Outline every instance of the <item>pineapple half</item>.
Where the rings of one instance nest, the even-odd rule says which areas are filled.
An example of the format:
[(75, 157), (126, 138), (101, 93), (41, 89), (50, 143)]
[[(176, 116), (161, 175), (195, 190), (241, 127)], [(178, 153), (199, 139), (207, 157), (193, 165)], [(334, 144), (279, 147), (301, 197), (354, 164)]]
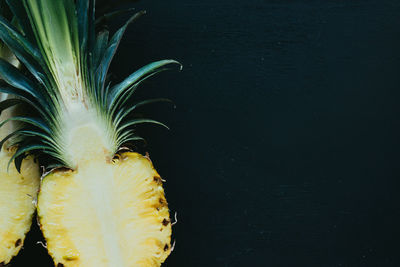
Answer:
[[(22, 165), (21, 172), (18, 172), (14, 166), (8, 169), (8, 163), (15, 151), (15, 147), (10, 147), (6, 144), (1, 143), (0, 160), (0, 265), (9, 263), (12, 258), (17, 254), (23, 245), (26, 234), (29, 230), (32, 222), (32, 217), (36, 208), (35, 203), (39, 187), (40, 178), (38, 165), (31, 156), (23, 160)], [(0, 92), (0, 102), (4, 103), (1, 107), (0, 121), (10, 118), (16, 112), (12, 106), (19, 102), (5, 94)], [(8, 61), (15, 66), (19, 66), (19, 63), (7, 47), (0, 43), (0, 57)], [(11, 123), (6, 127), (0, 128), (0, 141), (9, 134), (16, 129), (15, 125)]]
[(0, 265), (9, 263), (12, 258), (18, 254), (23, 245), (25, 237), (31, 226), (32, 218), (36, 208), (35, 203), (39, 186), (40, 178), (38, 164), (34, 162), (33, 158), (30, 156), (24, 159), (22, 164), (21, 173), (17, 172), (14, 166), (7, 171), (7, 166), (9, 161), (13, 154), (12, 150), (4, 149), (0, 152)]
[(21, 169), (21, 160), (32, 153), (48, 165), (49, 172), (43, 176), (38, 202), (38, 215), (49, 253), (52, 257), (56, 266), (112, 267), (139, 266), (160, 266), (171, 252), (171, 223), (161, 179), (148, 157), (132, 152), (123, 152), (130, 143), (143, 139), (136, 135), (134, 127), (142, 123), (164, 124), (151, 119), (132, 117), (139, 106), (167, 99), (150, 99), (131, 104), (131, 97), (143, 81), (159, 72), (181, 64), (173, 60), (161, 60), (145, 66), (133, 73), (121, 82), (113, 85), (107, 81), (107, 72), (120, 41), (128, 25), (144, 12), (136, 13), (118, 30), (111, 37), (107, 29), (97, 32), (94, 10), (94, 0), (6, 0), (17, 20), (19, 28), (15, 27), (8, 21), (0, 16), (0, 37), (30, 72), (25, 74), (0, 58), (0, 76), (9, 85), (0, 87), (0, 91), (17, 96), (37, 112), (28, 116), (15, 116), (0, 122), (0, 127), (16, 120), (25, 126), (2, 140), (15, 137), (13, 144), (19, 146), (8, 163), (14, 161), (17, 169)]
[(76, 171), (66, 170), (51, 173), (44, 179), (38, 203), (38, 212), (44, 235), (47, 240), (47, 246), (54, 261), (62, 266), (160, 266), (170, 252), (170, 246), (171, 228), (169, 218), (169, 213), (160, 177), (153, 167), (149, 159), (137, 153), (123, 153), (119, 158), (109, 162), (101, 161), (89, 162)]

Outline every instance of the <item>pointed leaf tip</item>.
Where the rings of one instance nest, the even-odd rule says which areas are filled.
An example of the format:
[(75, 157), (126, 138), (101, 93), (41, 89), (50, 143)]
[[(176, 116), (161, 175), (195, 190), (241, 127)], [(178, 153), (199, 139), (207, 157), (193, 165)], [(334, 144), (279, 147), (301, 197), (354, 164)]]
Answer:
[(21, 174), (21, 168), (22, 162), (24, 158), (24, 155), (22, 155), (20, 156), (15, 158), (14, 163), (15, 166), (19, 174), (20, 172)]

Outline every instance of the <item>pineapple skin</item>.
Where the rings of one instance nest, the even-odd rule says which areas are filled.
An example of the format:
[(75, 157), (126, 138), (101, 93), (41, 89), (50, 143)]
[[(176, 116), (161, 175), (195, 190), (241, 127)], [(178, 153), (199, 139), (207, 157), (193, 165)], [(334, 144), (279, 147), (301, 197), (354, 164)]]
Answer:
[(100, 161), (86, 162), (76, 170), (54, 170), (43, 179), (38, 199), (38, 215), (42, 231), (47, 242), (48, 251), (54, 260), (55, 266), (74, 267), (82, 266), (87, 267), (95, 266), (100, 267), (141, 267), (160, 266), (171, 252), (171, 225), (169, 212), (162, 185), (162, 180), (149, 159), (137, 153), (127, 152), (108, 162)]
[(3, 149), (0, 153), (0, 265), (9, 263), (12, 258), (17, 255), (23, 245), (26, 234), (29, 230), (32, 222), (32, 218), (36, 208), (35, 204), (38, 192), (40, 180), (39, 167), (31, 155), (22, 161), (21, 174), (16, 170), (13, 163), (10, 166), (9, 171), (7, 171), (7, 166), (10, 159), (13, 154), (12, 150)]

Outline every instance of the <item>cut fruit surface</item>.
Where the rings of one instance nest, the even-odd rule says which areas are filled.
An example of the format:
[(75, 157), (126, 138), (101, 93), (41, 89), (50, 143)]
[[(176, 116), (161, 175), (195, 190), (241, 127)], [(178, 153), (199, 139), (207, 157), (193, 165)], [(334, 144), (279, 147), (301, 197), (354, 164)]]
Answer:
[(137, 153), (122, 153), (119, 158), (107, 163), (103, 160), (92, 161), (80, 166), (76, 171), (55, 170), (44, 178), (38, 200), (38, 214), (49, 252), (53, 258), (56, 266), (60, 263), (64, 266), (128, 267), (160, 266), (171, 252), (171, 226), (169, 212), (162, 185), (162, 181), (149, 159)]
[(40, 178), (38, 165), (34, 161), (32, 157), (24, 158), (21, 169), (21, 173), (18, 173), (13, 163), (10, 166), (9, 171), (7, 171), (7, 165), (13, 153), (4, 149), (0, 153), (0, 263), (7, 264), (19, 251), (22, 248), (26, 233), (29, 231), (35, 209), (35, 203), (38, 191)]

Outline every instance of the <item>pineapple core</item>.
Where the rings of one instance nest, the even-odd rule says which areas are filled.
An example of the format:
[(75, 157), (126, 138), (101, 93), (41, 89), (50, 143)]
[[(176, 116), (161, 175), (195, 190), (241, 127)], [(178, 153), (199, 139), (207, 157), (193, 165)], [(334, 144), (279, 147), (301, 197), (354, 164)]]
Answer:
[(97, 162), (102, 162), (111, 160), (113, 148), (113, 143), (109, 141), (114, 139), (107, 133), (107, 128), (97, 114), (92, 108), (87, 108), (81, 103), (74, 104), (73, 108), (65, 113), (63, 118), (64, 130), (59, 139), (64, 140), (66, 160), (73, 169), (77, 169), (80, 166), (96, 161)]

